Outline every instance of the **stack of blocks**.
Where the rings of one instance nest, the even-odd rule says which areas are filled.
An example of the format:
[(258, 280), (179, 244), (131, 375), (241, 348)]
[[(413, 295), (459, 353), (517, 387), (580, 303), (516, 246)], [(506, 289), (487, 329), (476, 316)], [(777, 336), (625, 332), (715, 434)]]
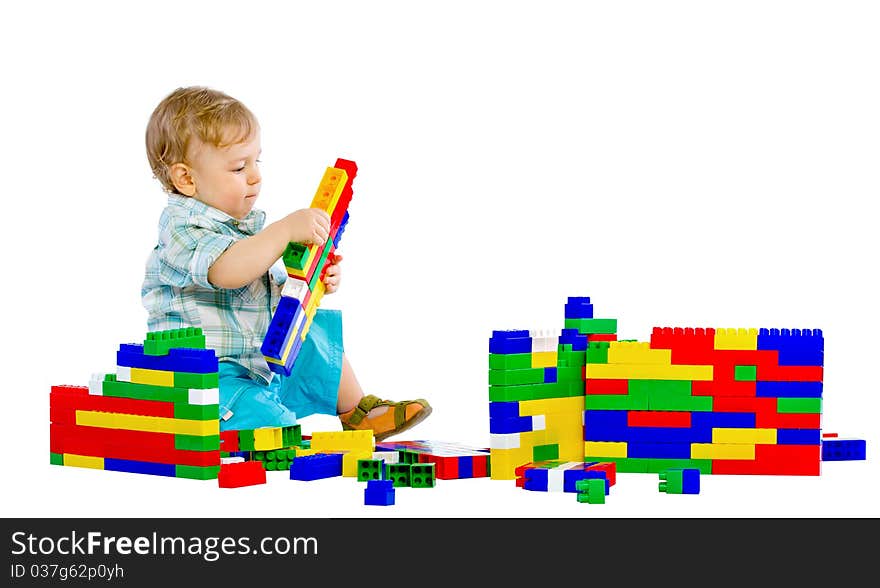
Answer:
[(475, 448), (460, 443), (422, 440), (412, 441), (386, 441), (375, 444), (378, 450), (396, 452), (400, 457), (401, 462), (410, 463), (434, 464), (436, 478), (444, 480), (489, 477), (492, 470), (490, 466), (490, 450), (486, 448)]
[(326, 211), (330, 217), (329, 239), (321, 246), (314, 244), (288, 243), (282, 257), (288, 276), (261, 347), (261, 351), (272, 371), (285, 375), (290, 374), (300, 349), (306, 337), (325, 290), (322, 280), (325, 269), (332, 262), (334, 254), (349, 219), (348, 208), (352, 195), (352, 183), (357, 172), (357, 165), (352, 161), (337, 158), (335, 165), (327, 168), (309, 207)]
[[(820, 329), (772, 329), (654, 328), (650, 342), (617, 340), (617, 319), (594, 318), (589, 297), (571, 297), (565, 307), (565, 318), (556, 353), (548, 352), (544, 335), (530, 331), (494, 331), (490, 341), (489, 374), (491, 458), (493, 479), (513, 479), (518, 465), (547, 459), (613, 462), (618, 472), (656, 473), (672, 468), (695, 468), (704, 474), (819, 475), (821, 462), (820, 435), (824, 342)], [(572, 366), (582, 373), (576, 379)]]
[(52, 464), (204, 480), (217, 478), (220, 464), (218, 362), (213, 350), (206, 349), (201, 329), (187, 328), (147, 333), (143, 344), (121, 344), (117, 353), (117, 370), (115, 374), (94, 375), (89, 386), (53, 386), (50, 393), (50, 460)]
[(220, 433), (220, 440), (221, 458), (231, 456), (237, 456), (249, 461), (257, 461), (262, 463), (265, 470), (270, 471), (289, 470), (291, 464), (298, 451), (301, 455), (303, 443), (300, 424), (290, 426), (278, 427), (264, 427), (246, 430), (228, 430)]

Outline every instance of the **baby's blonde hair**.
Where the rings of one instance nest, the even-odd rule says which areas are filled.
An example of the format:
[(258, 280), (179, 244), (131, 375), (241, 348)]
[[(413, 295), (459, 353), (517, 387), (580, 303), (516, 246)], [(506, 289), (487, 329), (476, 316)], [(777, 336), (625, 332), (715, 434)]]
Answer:
[(220, 148), (248, 140), (258, 128), (256, 117), (243, 103), (222, 92), (201, 86), (177, 88), (161, 101), (150, 116), (146, 131), (146, 147), (148, 160), (153, 174), (167, 192), (178, 193), (171, 179), (170, 168), (174, 163), (187, 163), (187, 152), (192, 136), (203, 142)]

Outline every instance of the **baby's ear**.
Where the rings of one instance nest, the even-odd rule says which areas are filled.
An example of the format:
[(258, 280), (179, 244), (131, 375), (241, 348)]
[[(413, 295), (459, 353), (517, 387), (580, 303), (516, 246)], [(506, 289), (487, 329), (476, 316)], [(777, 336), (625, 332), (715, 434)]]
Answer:
[(196, 192), (196, 187), (188, 165), (181, 163), (177, 163), (170, 166), (169, 173), (171, 181), (179, 193), (185, 196), (194, 196)]

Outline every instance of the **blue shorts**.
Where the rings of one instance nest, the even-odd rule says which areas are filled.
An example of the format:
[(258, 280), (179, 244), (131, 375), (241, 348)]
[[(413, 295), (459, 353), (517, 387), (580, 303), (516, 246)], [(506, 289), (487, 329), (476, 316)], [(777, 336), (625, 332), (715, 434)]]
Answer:
[(343, 352), (341, 310), (318, 309), (289, 376), (275, 373), (271, 383), (265, 385), (251, 378), (248, 371), (240, 365), (231, 361), (220, 361), (219, 366), (219, 391), (221, 416), (231, 411), (233, 415), (226, 420), (220, 420), (220, 430), (246, 430), (269, 426), (285, 426), (296, 425), (298, 419), (314, 414), (336, 415), (338, 390), (340, 380)]

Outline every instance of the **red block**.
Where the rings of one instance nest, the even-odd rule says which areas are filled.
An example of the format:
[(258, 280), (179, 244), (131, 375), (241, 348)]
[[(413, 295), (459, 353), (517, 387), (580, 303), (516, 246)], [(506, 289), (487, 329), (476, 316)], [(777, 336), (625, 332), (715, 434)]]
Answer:
[(598, 334), (594, 333), (587, 336), (589, 342), (606, 341), (617, 341), (617, 334)]
[(57, 415), (78, 410), (93, 411), (174, 418), (174, 403), (166, 401), (146, 400), (96, 395), (88, 395), (88, 388), (77, 387), (61, 386), (53, 386), (50, 393), (50, 411), (55, 407)]
[(631, 410), (627, 412), (627, 425), (633, 427), (668, 427), (689, 428), (691, 425), (691, 412), (663, 411)]
[(758, 366), (757, 373), (757, 380), (762, 381), (803, 382), (821, 382), (823, 379), (823, 366), (784, 366), (773, 365), (769, 366)]
[(588, 470), (595, 470), (604, 471), (609, 482), (609, 486), (615, 485), (616, 481), (616, 462), (601, 462), (585, 468)]
[(615, 394), (626, 395), (628, 392), (628, 380), (624, 379), (586, 379), (585, 386), (585, 394)]
[(743, 474), (766, 475), (819, 475), (821, 463), (821, 445), (755, 445), (755, 460), (712, 460), (712, 474)]
[(488, 471), (489, 467), (489, 454), (484, 456), (474, 456), (472, 462), (473, 478), (486, 477), (489, 475)]
[(255, 460), (221, 464), (218, 475), (218, 484), (220, 488), (234, 488), (261, 484), (265, 484), (267, 480), (264, 466), (261, 461)]
[(755, 381), (734, 381), (732, 378), (727, 381), (718, 381), (714, 380), (710, 381), (693, 381), (692, 386), (692, 394), (695, 396), (711, 396), (716, 398), (713, 402), (713, 408), (717, 411), (716, 404), (721, 397), (756, 397), (757, 386)]
[(221, 431), (220, 434), (220, 450), (224, 452), (232, 452), (239, 451), (239, 436), (237, 430)]

